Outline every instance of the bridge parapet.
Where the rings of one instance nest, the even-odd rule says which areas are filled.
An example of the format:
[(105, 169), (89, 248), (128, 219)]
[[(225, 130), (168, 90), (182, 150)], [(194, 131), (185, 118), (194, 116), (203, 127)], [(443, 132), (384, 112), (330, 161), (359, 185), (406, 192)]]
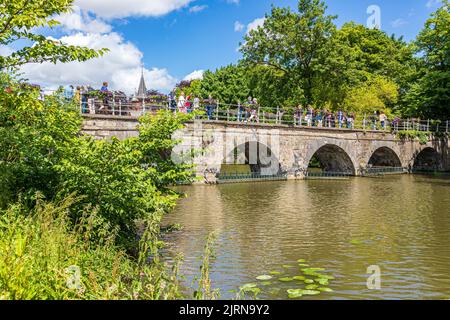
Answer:
[[(412, 170), (419, 155), (426, 151), (434, 150), (436, 154), (429, 153), (426, 157), (425, 165), (429, 165), (430, 157), (437, 157), (433, 165), (439, 170), (450, 170), (449, 142), (447, 137), (433, 138), (426, 144), (422, 144), (416, 139), (401, 139), (395, 134), (389, 131), (331, 128), (303, 127), (281, 124), (245, 123), (221, 121), (196, 121), (188, 124), (181, 134), (183, 139), (191, 140), (204, 151), (192, 160), (196, 165), (197, 174), (206, 182), (215, 183), (224, 163), (243, 162), (254, 167), (258, 166), (259, 173), (270, 175), (285, 174), (288, 179), (302, 179), (306, 177), (311, 160), (316, 157), (329, 172), (350, 172), (358, 177), (370, 167), (384, 166)], [(138, 136), (138, 117), (133, 117), (98, 115), (87, 115), (85, 119), (83, 131), (100, 139), (114, 137), (121, 139)], [(253, 147), (257, 156), (248, 153)], [(261, 162), (270, 161), (269, 165)]]

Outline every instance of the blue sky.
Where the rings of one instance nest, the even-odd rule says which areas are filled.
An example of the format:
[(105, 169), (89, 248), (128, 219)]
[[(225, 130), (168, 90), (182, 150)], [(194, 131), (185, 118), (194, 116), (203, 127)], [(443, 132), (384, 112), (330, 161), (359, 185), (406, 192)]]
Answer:
[[(65, 41), (71, 44), (87, 45), (95, 48), (105, 46), (112, 50), (106, 57), (82, 65), (75, 63), (64, 65), (27, 66), (23, 71), (34, 82), (50, 87), (60, 84), (90, 84), (95, 85), (104, 80), (109, 81), (114, 89), (122, 89), (131, 93), (138, 84), (141, 64), (145, 66), (145, 75), (148, 87), (159, 89), (166, 92), (177, 82), (185, 78), (198, 77), (203, 70), (215, 68), (236, 62), (241, 56), (237, 49), (249, 27), (260, 22), (262, 17), (270, 11), (271, 5), (296, 7), (297, 0), (90, 0), (75, 0), (75, 9), (73, 13), (59, 18), (62, 23), (62, 27), (52, 31), (44, 30), (45, 34)], [(376, 5), (380, 8), (382, 29), (389, 34), (403, 35), (407, 41), (414, 39), (430, 15), (440, 4), (439, 0), (325, 0), (328, 7), (328, 13), (338, 15), (337, 26), (349, 21), (365, 24), (369, 16), (366, 9), (371, 5)]]
[[(225, 0), (196, 1), (196, 5), (204, 5), (209, 6), (200, 12), (191, 13), (187, 10), (181, 10), (156, 19), (132, 19), (125, 25), (118, 26), (114, 29), (124, 34), (145, 53), (144, 62), (146, 66), (168, 67), (174, 76), (181, 77), (195, 70), (213, 69), (236, 61), (242, 56), (236, 50), (245, 33), (245, 28), (240, 32), (234, 31), (234, 25), (237, 20), (243, 25), (247, 25), (256, 19), (264, 16), (265, 12), (270, 12), (271, 4), (278, 6), (290, 6), (294, 9), (298, 1), (288, 0), (269, 1), (263, 0), (241, 0), (239, 5), (230, 5)], [(369, 5), (376, 4), (381, 8), (382, 29), (390, 34), (403, 35), (406, 40), (414, 39), (435, 7), (427, 8), (427, 0), (377, 0), (327, 0), (329, 14), (338, 14), (336, 22), (339, 26), (348, 21), (354, 21), (365, 24), (369, 16), (366, 12)]]

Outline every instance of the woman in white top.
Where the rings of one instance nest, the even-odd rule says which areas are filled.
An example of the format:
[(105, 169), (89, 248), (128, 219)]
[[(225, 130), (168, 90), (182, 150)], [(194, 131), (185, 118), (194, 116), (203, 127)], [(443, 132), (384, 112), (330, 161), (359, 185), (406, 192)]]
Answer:
[(183, 91), (179, 96), (177, 105), (179, 112), (183, 113), (187, 113), (187, 109), (185, 104), (186, 102), (186, 100)]

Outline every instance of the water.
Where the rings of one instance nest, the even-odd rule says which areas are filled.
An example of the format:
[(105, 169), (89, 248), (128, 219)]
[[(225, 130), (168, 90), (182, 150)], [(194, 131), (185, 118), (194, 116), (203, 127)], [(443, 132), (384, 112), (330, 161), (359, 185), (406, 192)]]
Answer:
[[(169, 253), (183, 252), (185, 260), (181, 271), (187, 275), (186, 284), (190, 285), (193, 275), (197, 275), (206, 235), (212, 231), (217, 231), (216, 256), (211, 266), (212, 287), (220, 290), (222, 299), (235, 298), (235, 293), (229, 292), (246, 283), (258, 282), (255, 277), (273, 270), (284, 270), (281, 266), (285, 264), (298, 265), (297, 259), (305, 259), (312, 267), (324, 267), (328, 275), (333, 275), (336, 279), (327, 285), (335, 291), (308, 298), (319, 299), (450, 299), (450, 178), (403, 175), (379, 178), (353, 178), (346, 180), (324, 181), (293, 181), (181, 187), (188, 197), (181, 200), (175, 212), (166, 218), (165, 223), (180, 223), (184, 229), (169, 235)], [(292, 283), (283, 283), (276, 280), (261, 293), (261, 298), (287, 299), (286, 289), (297, 287)], [(381, 290), (368, 290), (367, 285), (367, 267), (377, 265), (381, 270)], [(288, 272), (300, 275), (298, 266)]]

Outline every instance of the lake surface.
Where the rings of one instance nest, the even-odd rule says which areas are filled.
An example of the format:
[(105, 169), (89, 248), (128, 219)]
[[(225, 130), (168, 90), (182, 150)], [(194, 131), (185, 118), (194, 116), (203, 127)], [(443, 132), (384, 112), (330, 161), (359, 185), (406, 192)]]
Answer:
[[(181, 252), (185, 256), (181, 272), (187, 275), (185, 283), (190, 286), (193, 274), (197, 276), (206, 236), (213, 231), (217, 231), (216, 254), (211, 265), (212, 288), (220, 289), (222, 299), (234, 298), (236, 294), (232, 291), (247, 283), (255, 283), (263, 290), (259, 298), (287, 299), (286, 289), (302, 287), (302, 282), (281, 282), (277, 278), (301, 274), (298, 259), (304, 259), (309, 266), (324, 268), (326, 274), (336, 278), (327, 286), (334, 291), (300, 299), (450, 299), (450, 178), (415, 175), (403, 175), (378, 178), (353, 178), (346, 180), (315, 180), (233, 184), (214, 186), (189, 186), (179, 188), (187, 194), (187, 198), (180, 200), (175, 212), (165, 217), (165, 223), (180, 223), (184, 229), (168, 235), (168, 256)], [(367, 268), (372, 265), (378, 265), (381, 271), (381, 290), (371, 290), (367, 288)], [(282, 272), (264, 285), (254, 278), (276, 270)]]

